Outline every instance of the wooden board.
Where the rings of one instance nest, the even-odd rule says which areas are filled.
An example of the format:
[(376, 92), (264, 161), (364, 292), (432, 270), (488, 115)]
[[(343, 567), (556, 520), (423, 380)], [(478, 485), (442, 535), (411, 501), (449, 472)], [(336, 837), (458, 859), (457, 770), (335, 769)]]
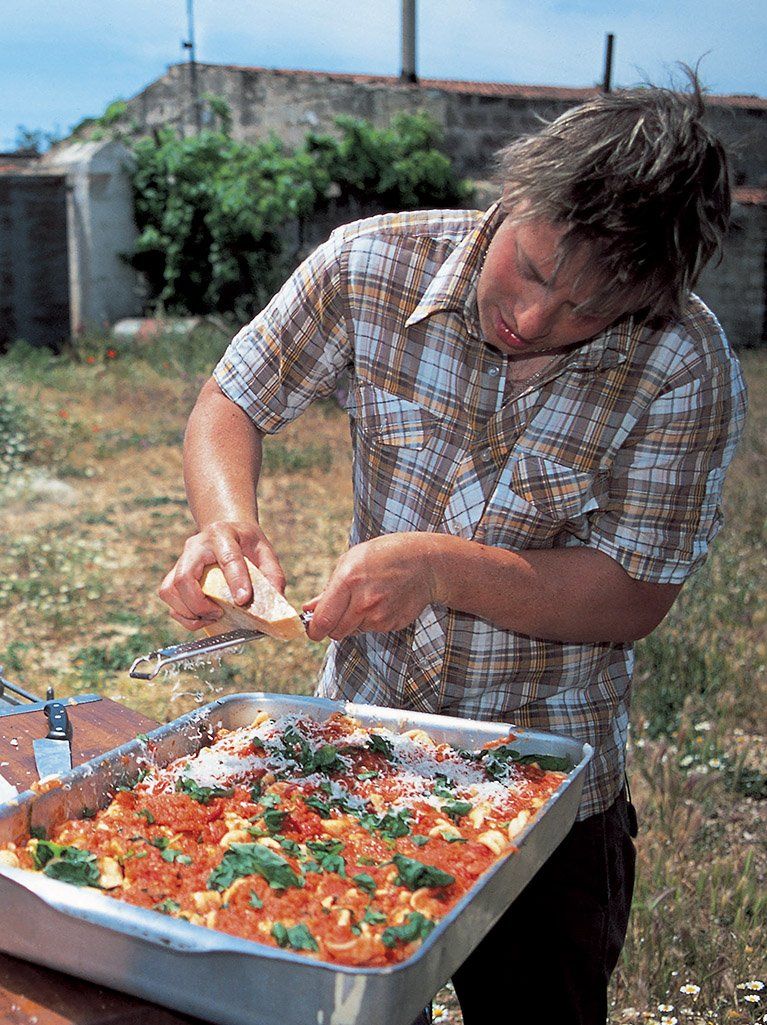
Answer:
[[(68, 704), (63, 698), (72, 726), (72, 765), (76, 766), (132, 739), (139, 733), (147, 732), (157, 726), (156, 722), (108, 698), (101, 698), (97, 701), (80, 704)], [(0, 773), (21, 791), (29, 788), (30, 784), (38, 779), (32, 744), (34, 739), (45, 737), (48, 729), (48, 720), (41, 709), (0, 716)]]
[[(86, 981), (0, 953), (0, 1025), (199, 1025), (199, 1020)], [(72, 725), (72, 754), (74, 767), (158, 726), (156, 722), (109, 699), (102, 698), (94, 702), (66, 706)], [(37, 710), (0, 717), (0, 774), (21, 790), (27, 789), (37, 777), (32, 746), (33, 739), (45, 736), (48, 726), (44, 712)]]

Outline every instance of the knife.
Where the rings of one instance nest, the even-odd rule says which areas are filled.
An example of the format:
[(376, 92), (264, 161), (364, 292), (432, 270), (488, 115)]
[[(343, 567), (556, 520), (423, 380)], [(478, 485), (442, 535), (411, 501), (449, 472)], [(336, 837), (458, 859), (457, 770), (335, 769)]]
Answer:
[(62, 702), (54, 700), (46, 702), (44, 709), (49, 725), (47, 737), (33, 740), (33, 748), (36, 766), (40, 778), (65, 773), (71, 769), (71, 724), (65, 707)]

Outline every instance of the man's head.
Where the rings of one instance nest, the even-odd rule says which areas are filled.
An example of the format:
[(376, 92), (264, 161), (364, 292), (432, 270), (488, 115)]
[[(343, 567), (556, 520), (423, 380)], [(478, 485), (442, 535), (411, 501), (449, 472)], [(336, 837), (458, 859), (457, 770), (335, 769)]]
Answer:
[(561, 233), (558, 256), (560, 264), (571, 263), (575, 253), (590, 253), (582, 271), (591, 281), (591, 295), (583, 311), (613, 320), (632, 311), (649, 320), (679, 316), (702, 269), (720, 247), (729, 221), (730, 194), (726, 159), (722, 145), (702, 122), (703, 98), (697, 76), (687, 68), (692, 90), (684, 93), (662, 88), (648, 87), (602, 94), (562, 115), (536, 134), (517, 139), (499, 153), (503, 208), (514, 222), (536, 221), (556, 227)]

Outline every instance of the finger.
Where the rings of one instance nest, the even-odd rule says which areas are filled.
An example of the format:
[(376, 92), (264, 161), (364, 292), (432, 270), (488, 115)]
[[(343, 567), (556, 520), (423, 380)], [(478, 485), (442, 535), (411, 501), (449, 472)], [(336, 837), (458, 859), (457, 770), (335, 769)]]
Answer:
[(181, 615), (173, 611), (170, 612), (170, 617), (186, 629), (192, 631), (196, 631), (209, 624), (205, 621)]
[(334, 637), (334, 632), (337, 626), (346, 614), (351, 602), (352, 595), (348, 588), (344, 587), (325, 591), (316, 602), (313, 611), (313, 616), (307, 628), (307, 633), (310, 639), (317, 641), (321, 640), (328, 636)]
[(253, 587), (243, 551), (238, 542), (228, 539), (226, 543), (214, 546), (216, 561), (221, 569), (235, 604), (242, 606), (250, 604), (253, 599)]
[(171, 608), (171, 615), (180, 616), (187, 621), (199, 618), (199, 611), (194, 611), (190, 609), (188, 601), (183, 598), (179, 591), (177, 584), (179, 577), (179, 568), (178, 563), (165, 577), (158, 591), (158, 596)]

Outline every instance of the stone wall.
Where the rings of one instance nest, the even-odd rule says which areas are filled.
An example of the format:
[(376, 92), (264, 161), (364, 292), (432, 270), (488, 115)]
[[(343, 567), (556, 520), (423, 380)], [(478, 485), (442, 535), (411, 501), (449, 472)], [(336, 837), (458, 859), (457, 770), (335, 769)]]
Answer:
[[(197, 64), (200, 96), (209, 93), (226, 98), (232, 112), (234, 137), (250, 141), (266, 137), (271, 131), (291, 146), (298, 146), (309, 129), (332, 131), (334, 116), (344, 113), (370, 120), (385, 127), (396, 110), (427, 110), (444, 129), (446, 148), (464, 175), (486, 177), (495, 152), (512, 138), (539, 127), (541, 119), (550, 120), (596, 93), (595, 89), (520, 86), (500, 83), (472, 83), (425, 79), (416, 84), (405, 84), (394, 78)], [(767, 187), (767, 99), (744, 96), (710, 96), (706, 118), (729, 150), (736, 185)], [(167, 73), (129, 101), (129, 114), (143, 130), (163, 124), (177, 124), (190, 133), (195, 130), (188, 64), (170, 66)]]

